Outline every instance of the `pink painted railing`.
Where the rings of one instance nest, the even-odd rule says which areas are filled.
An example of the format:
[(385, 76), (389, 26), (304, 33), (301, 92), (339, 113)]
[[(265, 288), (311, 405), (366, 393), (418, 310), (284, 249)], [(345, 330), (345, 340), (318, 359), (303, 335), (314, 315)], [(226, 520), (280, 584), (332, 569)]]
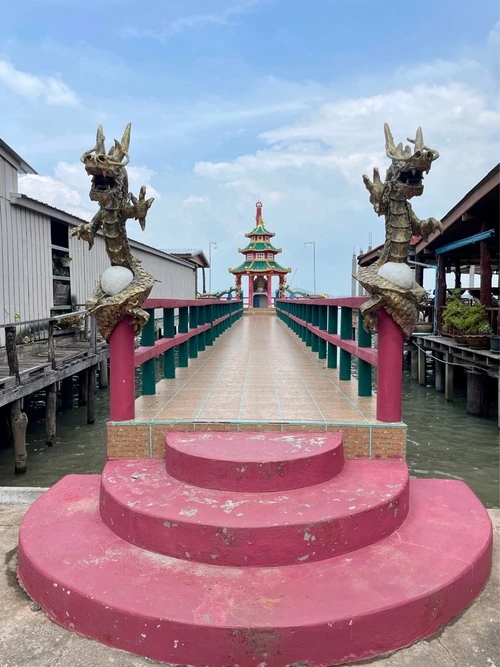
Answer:
[[(378, 328), (378, 350), (371, 348), (371, 335), (364, 330), (359, 308), (369, 297), (347, 297), (331, 299), (280, 299), (276, 301), (277, 314), (320, 358), (326, 359), (328, 368), (339, 368), (339, 380), (351, 381), (351, 362), (354, 355), (358, 360), (358, 396), (368, 396), (372, 395), (372, 368), (377, 367), (377, 418), (380, 422), (401, 422), (403, 339), (403, 334), (400, 328), (385, 311), (379, 311)], [(358, 316), (357, 327), (354, 326), (353, 315), (357, 310)], [(338, 364), (336, 350), (340, 351)]]
[[(135, 419), (135, 368), (140, 366), (142, 373), (142, 394), (151, 396), (156, 390), (156, 372), (155, 359), (163, 355), (163, 377), (168, 378), (175, 378), (176, 363), (180, 367), (188, 367), (188, 359), (198, 357), (198, 352), (213, 344), (216, 338), (241, 317), (243, 310), (242, 300), (197, 299), (193, 300), (149, 299), (142, 305), (151, 317), (142, 332), (140, 346), (135, 349), (135, 334), (129, 319), (124, 319), (115, 327), (109, 339), (110, 353), (110, 421), (127, 421)], [(161, 331), (161, 337), (157, 338), (155, 328), (157, 310), (162, 310), (163, 324)], [(178, 319), (176, 327), (176, 314)]]

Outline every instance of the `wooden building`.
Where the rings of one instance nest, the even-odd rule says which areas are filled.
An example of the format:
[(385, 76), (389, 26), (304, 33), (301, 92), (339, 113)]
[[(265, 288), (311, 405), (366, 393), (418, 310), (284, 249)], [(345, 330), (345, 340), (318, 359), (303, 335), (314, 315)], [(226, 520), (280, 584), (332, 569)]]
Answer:
[[(18, 192), (18, 173), (36, 174), (35, 170), (4, 142), (0, 141), (0, 323), (31, 320), (71, 311), (76, 304), (83, 304), (94, 289), (96, 281), (109, 264), (102, 235), (98, 235), (90, 253), (87, 244), (70, 235), (71, 228), (85, 221), (71, 214), (48, 205)], [(132, 250), (144, 266), (159, 282), (155, 283), (151, 297), (190, 299), (195, 298), (197, 265), (191, 258), (175, 256), (130, 239)], [(0, 345), (4, 344), (3, 329), (0, 329)]]

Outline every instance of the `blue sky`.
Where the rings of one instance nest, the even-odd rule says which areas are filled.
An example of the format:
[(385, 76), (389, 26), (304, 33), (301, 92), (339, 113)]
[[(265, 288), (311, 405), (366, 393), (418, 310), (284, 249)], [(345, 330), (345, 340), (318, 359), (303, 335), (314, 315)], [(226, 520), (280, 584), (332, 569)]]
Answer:
[(132, 121), (130, 184), (135, 192), (144, 182), (155, 199), (144, 234), (131, 223), (130, 236), (161, 248), (203, 248), (208, 255), (208, 241), (218, 241), (213, 257), (212, 287), (221, 289), (232, 283), (226, 268), (239, 264), (238, 247), (245, 244), (243, 234), (252, 227), (255, 201), (263, 200), (266, 225), (277, 233), (276, 244), (284, 249), (280, 262), (293, 269), (293, 286), (313, 289), (311, 246), (304, 248), (304, 241), (316, 240), (317, 290), (334, 294), (349, 293), (352, 248), (366, 248), (370, 234), (375, 245), (383, 241), (383, 221), (374, 215), (360, 177), (375, 166), (387, 168), (383, 139), (383, 122), (388, 120), (398, 141), (414, 135), (417, 124), (423, 127), (425, 140), (442, 154), (426, 180), (425, 194), (412, 203), (419, 216), (441, 216), (499, 160), (499, 12), (497, 0), (423, 0), (417, 4), (358, 0), (176, 0), (132, 2), (128, 0), (29, 0), (3, 7), (0, 40), (0, 136), (41, 174), (21, 179), (21, 191), (86, 217), (96, 208), (88, 199), (88, 181), (78, 156), (93, 145), (97, 125), (102, 122), (108, 141), (120, 135), (126, 122)]

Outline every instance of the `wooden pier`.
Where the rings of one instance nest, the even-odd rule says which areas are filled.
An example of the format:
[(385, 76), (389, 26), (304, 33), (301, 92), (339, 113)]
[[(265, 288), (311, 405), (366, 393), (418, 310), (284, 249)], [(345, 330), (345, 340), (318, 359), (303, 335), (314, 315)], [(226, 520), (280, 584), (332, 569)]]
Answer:
[[(89, 332), (84, 331), (85, 340), (76, 340), (75, 334), (59, 337), (55, 335), (59, 321), (68, 315), (1, 325), (5, 329), (6, 343), (6, 360), (0, 362), (0, 409), (5, 411), (15, 450), (15, 474), (24, 473), (27, 465), (26, 442), (27, 416), (23, 409), (23, 399), (45, 389), (46, 407), (45, 419), (46, 425), (46, 443), (50, 446), (54, 443), (56, 434), (57, 395), (61, 391), (63, 408), (73, 407), (73, 376), (79, 376), (79, 405), (87, 405), (87, 423), (94, 423), (96, 380), (99, 367), (99, 386), (107, 386), (109, 349), (106, 343), (97, 340), (95, 328), (92, 323)], [(29, 344), (19, 344), (20, 331), (29, 326), (36, 327), (44, 332), (38, 342)], [(78, 311), (72, 315), (85, 316), (85, 311)]]

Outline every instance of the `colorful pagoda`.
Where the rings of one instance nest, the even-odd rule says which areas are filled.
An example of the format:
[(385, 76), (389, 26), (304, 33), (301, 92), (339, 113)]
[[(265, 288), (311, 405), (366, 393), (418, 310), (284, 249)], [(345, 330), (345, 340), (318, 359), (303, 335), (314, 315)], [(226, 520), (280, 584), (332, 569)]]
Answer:
[(243, 275), (248, 276), (249, 283), (248, 290), (248, 307), (272, 307), (272, 277), (276, 275), (279, 279), (279, 291), (282, 292), (285, 284), (285, 276), (292, 270), (282, 266), (276, 262), (276, 255), (281, 252), (281, 248), (275, 248), (269, 240), (276, 234), (266, 229), (262, 217), (262, 202), (256, 202), (256, 227), (244, 235), (251, 240), (246, 247), (237, 249), (245, 256), (244, 262), (237, 267), (229, 270), (236, 278), (236, 288), (238, 295), (241, 291), (241, 280)]

